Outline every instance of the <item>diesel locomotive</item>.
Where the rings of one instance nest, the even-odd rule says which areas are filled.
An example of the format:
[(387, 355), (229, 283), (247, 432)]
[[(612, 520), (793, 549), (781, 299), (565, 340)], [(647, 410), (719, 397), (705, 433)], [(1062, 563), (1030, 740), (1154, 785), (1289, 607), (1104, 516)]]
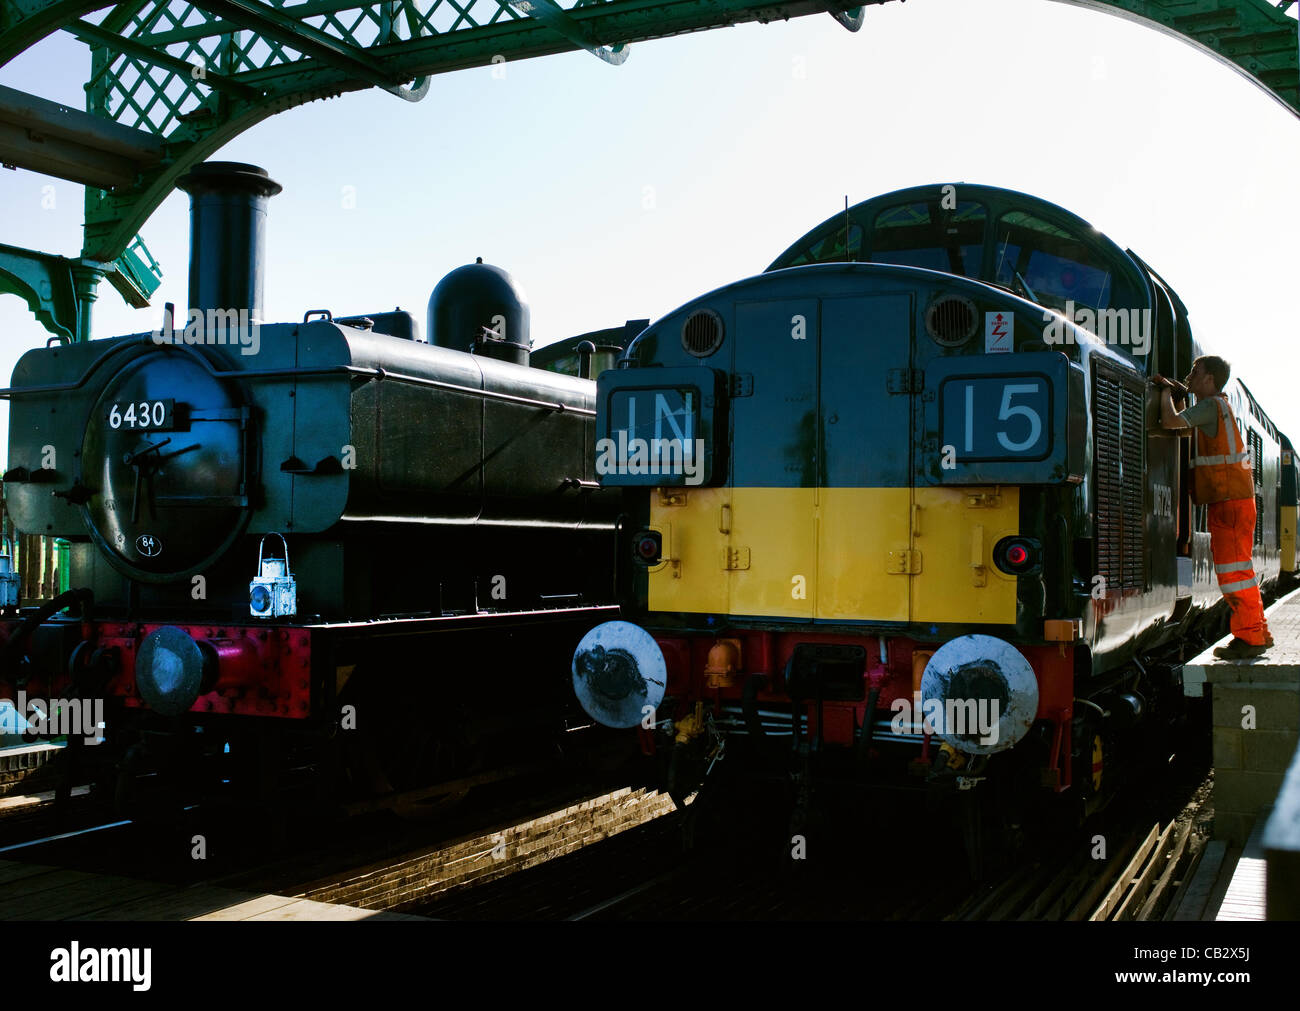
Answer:
[[(952, 183), (897, 191), (848, 208), (804, 235), (760, 274), (712, 291), (655, 321), (597, 381), (598, 468), (604, 487), (622, 489), (627, 517), (619, 551), (625, 619), (592, 629), (572, 658), (574, 692), (593, 719), (640, 734), (644, 751), (660, 756), (660, 779), (678, 798), (697, 788), (710, 770), (744, 758), (770, 769), (773, 754), (806, 800), (810, 778), (978, 792), (965, 828), (973, 849), (1019, 807), (1072, 806), (1083, 816), (1101, 806), (1146, 750), (1168, 741), (1182, 715), (1181, 661), (1222, 630), (1227, 613), (1215, 580), (1203, 507), (1190, 501), (1189, 442), (1161, 428), (1154, 375), (1183, 376), (1206, 348), (1193, 334), (1184, 302), (1154, 270), (1076, 216), (1041, 199), (999, 188)], [(1290, 443), (1235, 374), (1225, 391), (1252, 456), (1258, 515), (1253, 565), (1266, 590), (1296, 572), (1296, 472)]]
[(339, 317), (318, 309), (297, 322), (261, 323), (266, 209), (280, 187), (255, 166), (215, 161), (199, 166), (179, 182), (191, 199), (190, 307), (184, 320), (169, 306), (159, 331), (32, 350), (19, 360), (9, 387), (10, 443), (3, 492), (17, 529), (70, 541), (69, 592), (4, 616), (0, 628), (0, 699), (104, 699), (104, 742), (79, 756), (116, 776), (119, 798), (148, 772), (195, 771), (209, 758), (225, 768), (213, 780), (248, 782), (264, 797), (301, 749), (359, 793), (387, 795), (474, 775), (531, 752), (574, 711), (566, 677), (573, 644), (611, 609), (616, 494), (598, 488), (593, 461), (595, 386), (590, 380), (529, 367), (529, 307), (507, 272), (479, 261), (448, 273), (429, 297), (426, 338), (413, 314), (398, 310)]

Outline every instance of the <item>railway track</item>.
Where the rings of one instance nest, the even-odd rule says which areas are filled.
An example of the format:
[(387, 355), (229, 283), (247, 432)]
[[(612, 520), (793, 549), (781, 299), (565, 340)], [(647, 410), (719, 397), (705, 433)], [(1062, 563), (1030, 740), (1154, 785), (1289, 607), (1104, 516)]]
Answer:
[(0, 859), (4, 853), (61, 832), (78, 831), (106, 821), (103, 814), (91, 800), (89, 786), (74, 787), (63, 812), (56, 811), (55, 790), (25, 795), (13, 795), (0, 799)]
[[(405, 911), (442, 919), (477, 921), (522, 920), (576, 921), (677, 920), (850, 919), (939, 918), (950, 909), (953, 882), (961, 877), (961, 862), (939, 873), (934, 887), (917, 889), (917, 882), (905, 883), (878, 862), (899, 843), (879, 838), (861, 847), (862, 860), (852, 861), (837, 847), (804, 862), (783, 860), (772, 848), (746, 845), (747, 831), (683, 852), (683, 813), (677, 812), (501, 881), (460, 890)], [(940, 858), (944, 841), (913, 831), (903, 845), (913, 846), (919, 862)]]
[[(888, 826), (865, 820), (847, 827), (838, 841), (822, 833), (803, 861), (755, 845), (762, 827), (756, 823), (737, 826), (729, 838), (683, 854), (680, 812), (501, 881), (458, 890), (404, 911), (451, 920), (859, 920), (972, 921), (1147, 920), (1173, 917), (1209, 835), (1211, 778), (1202, 760), (1180, 755), (1161, 774), (1133, 788), (1080, 828), (1047, 832), (1030, 842), (1005, 873), (972, 885), (957, 838), (901, 795)], [(898, 873), (898, 854), (906, 854), (910, 873)]]
[(1150, 811), (1126, 811), (1105, 826), (1094, 826), (1073, 843), (1044, 853), (1024, 867), (974, 892), (947, 920), (1058, 920), (1081, 921), (1174, 919), (1181, 898), (1195, 872), (1209, 834), (1212, 811), (1208, 804), (1212, 782), (1208, 776), (1195, 790), (1174, 818), (1152, 821)]
[[(805, 862), (772, 860), (770, 851), (714, 844), (683, 854), (681, 814), (660, 817), (552, 859), (543, 849), (539, 864), (483, 883), (439, 888), (436, 872), (422, 886), (435, 896), (419, 902), (420, 887), (406, 892), (405, 900), (358, 902), (365, 881), (409, 874), (412, 844), (422, 844), (419, 853), (452, 853), (446, 841), (418, 831), (394, 835), (392, 819), (374, 818), (365, 831), (348, 830), (327, 845), (304, 846), (292, 862), (269, 861), (231, 873), (222, 863), (209, 867), (160, 858), (154, 828), (124, 821), (91, 825), (0, 849), (0, 858), (122, 874), (129, 854), (138, 854), (137, 875), (148, 862), (150, 879), (221, 885), (400, 910), (440, 919), (475, 921), (531, 920), (568, 921), (934, 920), (1079, 920), (1171, 918), (1196, 865), (1203, 842), (1207, 780), (1173, 820), (1139, 831), (1143, 815), (1135, 812), (1113, 817), (1102, 831), (1117, 841), (1105, 860), (1095, 857), (1096, 825), (1066, 843), (1049, 844), (1027, 853), (1014, 872), (972, 887), (950, 839), (917, 821), (905, 840), (898, 836), (861, 845), (854, 860), (839, 852)], [(490, 827), (469, 842), (472, 852), (449, 861), (477, 859), (491, 867), (491, 840), (503, 837)], [(910, 866), (929, 869), (922, 877), (897, 874), (889, 855), (907, 851)], [(601, 799), (606, 806), (617, 805), (619, 794)]]
[[(468, 839), (499, 836), (524, 821), (542, 819), (567, 805), (594, 806), (594, 798), (609, 793), (609, 785), (590, 778), (557, 789), (554, 776), (492, 783), (437, 820), (405, 820), (385, 806), (352, 817), (295, 821), (279, 847), (271, 848), (259, 826), (225, 820), (224, 814), (196, 805), (177, 811), (166, 821), (116, 819), (81, 796), (76, 821), (55, 822), (52, 803), (45, 797), (23, 806), (24, 818), (13, 815), (0, 831), (0, 859), (182, 885), (215, 885), (251, 891), (291, 895), (338, 890), (357, 877), (403, 867), (413, 853), (442, 853)], [(346, 896), (324, 895), (325, 900), (346, 904)]]
[[(212, 828), (211, 813), (194, 806), (162, 825), (109, 819), (78, 794), (70, 810), (78, 820), (53, 828), (48, 801), (15, 806), (0, 824), (0, 858), (178, 883), (209, 884), (454, 920), (920, 920), (991, 920), (1150, 919), (1172, 914), (1208, 835), (1208, 782), (1203, 762), (1185, 757), (1120, 798), (1084, 828), (1035, 841), (1018, 857), (1015, 871), (972, 885), (957, 832), (926, 813), (923, 795), (905, 791), (841, 824), (811, 824), (808, 849), (797, 858), (781, 841), (786, 829), (780, 800), (749, 795), (728, 814), (741, 819), (683, 851), (685, 817), (661, 796), (588, 784), (586, 791), (558, 791), (547, 777), (485, 784), (475, 800), (431, 824), (410, 823), (383, 809), (341, 821), (296, 824), (278, 855), (230, 827)], [(203, 835), (207, 852), (194, 860), (193, 843)], [(898, 873), (899, 854), (916, 873)]]

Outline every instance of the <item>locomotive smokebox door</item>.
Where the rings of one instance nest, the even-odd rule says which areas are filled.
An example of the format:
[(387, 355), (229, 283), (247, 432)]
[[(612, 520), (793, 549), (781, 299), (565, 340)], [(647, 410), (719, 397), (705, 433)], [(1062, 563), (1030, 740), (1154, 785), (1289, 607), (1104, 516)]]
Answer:
[(214, 351), (185, 345), (155, 346), (151, 343), (133, 352), (121, 343), (104, 359), (109, 377), (88, 415), (79, 456), (74, 458), (72, 487), (58, 490), (79, 508), (85, 528), (108, 562), (130, 579), (153, 584), (173, 583), (214, 566), (243, 534), (253, 510), (247, 490), (254, 484), (249, 448), (261, 438), (251, 427), (253, 414), (242, 390), (213, 374), (227, 367)]
[(250, 584), (250, 613), (253, 617), (268, 618), (292, 616), (296, 614), (296, 583), (289, 568), (287, 545), (282, 535), (274, 533), (265, 536), (275, 536), (281, 540), (284, 558), (264, 558), (265, 535), (259, 543), (259, 557), (258, 574)]

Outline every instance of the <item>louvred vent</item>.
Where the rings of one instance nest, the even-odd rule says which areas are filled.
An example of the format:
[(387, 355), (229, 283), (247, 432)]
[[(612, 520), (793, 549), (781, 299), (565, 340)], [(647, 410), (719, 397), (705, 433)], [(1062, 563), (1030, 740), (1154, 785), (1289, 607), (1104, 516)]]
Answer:
[(1143, 481), (1144, 405), (1140, 380), (1098, 362), (1094, 375), (1093, 408), (1097, 572), (1104, 577), (1108, 593), (1118, 590), (1143, 589), (1145, 580)]

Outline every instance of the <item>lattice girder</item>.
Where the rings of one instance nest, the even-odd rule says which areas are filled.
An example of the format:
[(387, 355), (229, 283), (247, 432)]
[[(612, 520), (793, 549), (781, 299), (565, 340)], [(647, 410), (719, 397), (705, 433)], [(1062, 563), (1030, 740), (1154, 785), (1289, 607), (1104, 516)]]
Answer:
[[(91, 113), (166, 141), (163, 159), (141, 164), (134, 185), (105, 190), (87, 187), (85, 258), (115, 260), (182, 174), (246, 129), (276, 113), (311, 101), (377, 85), (413, 101), (423, 96), (429, 76), (444, 72), (585, 48), (614, 64), (626, 59), (628, 44), (709, 28), (830, 12), (851, 31), (862, 23), (863, 8), (885, 0), (675, 0), (388, 0), (366, 3), (350, 0), (140, 0), (112, 5), (74, 0), (0, 0), (0, 65), (53, 31), (65, 29), (92, 47), (92, 75), (87, 87), (87, 109)], [(1266, 0), (1055, 0), (1133, 19), (1183, 39), (1236, 68), (1300, 115), (1300, 75), (1295, 20)], [(87, 15), (111, 7), (97, 25)]]

